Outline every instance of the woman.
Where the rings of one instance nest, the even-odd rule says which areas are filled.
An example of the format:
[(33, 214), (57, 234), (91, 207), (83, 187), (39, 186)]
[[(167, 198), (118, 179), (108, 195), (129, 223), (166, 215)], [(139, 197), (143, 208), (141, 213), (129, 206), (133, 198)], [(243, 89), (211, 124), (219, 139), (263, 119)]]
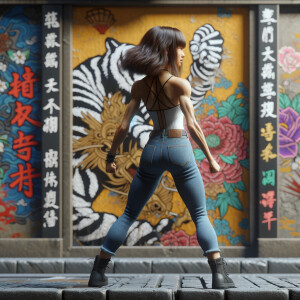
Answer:
[(220, 168), (212, 156), (206, 143), (204, 135), (194, 116), (194, 110), (190, 99), (191, 87), (187, 80), (179, 78), (179, 71), (183, 61), (186, 42), (183, 34), (176, 28), (156, 26), (150, 29), (143, 37), (139, 45), (127, 51), (122, 63), (123, 68), (136, 73), (148, 75), (133, 84), (131, 92), (131, 100), (127, 107), (121, 124), (116, 131), (111, 148), (107, 156), (106, 172), (114, 173), (117, 167), (114, 161), (117, 149), (124, 140), (127, 134), (131, 120), (139, 108), (142, 99), (153, 121), (154, 128), (141, 156), (140, 164), (131, 184), (125, 211), (111, 227), (101, 248), (100, 256), (96, 256), (89, 282), (89, 286), (99, 287), (107, 284), (107, 279), (104, 273), (110, 258), (125, 240), (129, 228), (137, 218), (145, 205), (154, 192), (164, 171), (168, 170), (172, 175), (178, 191), (186, 205), (196, 226), (198, 241), (207, 258), (213, 274), (212, 287), (221, 289), (234, 287), (234, 283), (224, 269), (224, 262), (220, 255), (216, 234), (207, 216), (204, 185), (193, 155), (193, 151), (186, 132), (183, 126), (183, 115), (186, 119), (187, 126), (191, 136), (203, 151), (209, 162), (211, 172), (218, 172)]

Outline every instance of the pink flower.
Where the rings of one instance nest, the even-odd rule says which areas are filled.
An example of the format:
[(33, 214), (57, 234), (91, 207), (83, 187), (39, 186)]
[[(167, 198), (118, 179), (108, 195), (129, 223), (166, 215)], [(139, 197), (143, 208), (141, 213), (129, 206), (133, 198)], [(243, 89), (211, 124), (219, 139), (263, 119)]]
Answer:
[(297, 67), (300, 67), (300, 53), (295, 51), (295, 49), (291, 47), (285, 46), (279, 50), (279, 55), (278, 59), (279, 61), (279, 65), (282, 67), (285, 72), (290, 73), (291, 73), (295, 71)]
[(198, 242), (196, 232), (194, 235), (190, 236), (189, 243), (190, 246), (199, 246), (199, 243)]
[(291, 107), (284, 108), (286, 109), (279, 108), (279, 150), (280, 156), (287, 159), (296, 157), (298, 152), (298, 145), (300, 142), (300, 115)]
[[(215, 173), (211, 173), (209, 169), (209, 164), (206, 158), (202, 160), (200, 164), (197, 164), (203, 178), (204, 186), (206, 186), (211, 182), (221, 184), (224, 182), (231, 183), (235, 183), (242, 180), (242, 168), (239, 162), (247, 157), (247, 151), (246, 151), (248, 143), (244, 136), (243, 130), (241, 129), (240, 125), (234, 125), (230, 119), (226, 116), (218, 119), (212, 115), (200, 120), (200, 126), (204, 134), (211, 153), (221, 168), (219, 172)], [(234, 156), (234, 159), (230, 164), (221, 159), (220, 155), (227, 157)], [(195, 142), (190, 136), (190, 140), (193, 148), (199, 148)]]
[(162, 236), (160, 240), (163, 246), (197, 246), (199, 245), (197, 239), (196, 234), (189, 236), (185, 231), (181, 230), (178, 231), (174, 230), (170, 230)]

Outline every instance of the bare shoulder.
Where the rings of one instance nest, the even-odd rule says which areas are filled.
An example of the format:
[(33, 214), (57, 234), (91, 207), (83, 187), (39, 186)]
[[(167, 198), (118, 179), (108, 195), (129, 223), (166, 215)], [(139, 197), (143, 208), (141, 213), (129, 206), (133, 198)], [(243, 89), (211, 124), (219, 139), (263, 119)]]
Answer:
[(173, 87), (179, 95), (180, 96), (182, 95), (187, 96), (189, 97), (191, 93), (191, 86), (189, 82), (185, 79), (177, 77), (173, 76), (175, 77), (170, 78), (172, 79), (170, 80)]
[(138, 100), (142, 98), (141, 96), (144, 88), (145, 82), (144, 84), (143, 79), (137, 81), (135, 81), (132, 86), (131, 91), (131, 97)]

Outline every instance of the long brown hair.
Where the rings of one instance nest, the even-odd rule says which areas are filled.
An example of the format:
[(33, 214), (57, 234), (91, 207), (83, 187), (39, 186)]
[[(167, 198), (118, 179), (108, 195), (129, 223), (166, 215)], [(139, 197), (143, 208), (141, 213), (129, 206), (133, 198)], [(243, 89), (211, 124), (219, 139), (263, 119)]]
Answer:
[(154, 76), (169, 63), (171, 73), (176, 76), (179, 76), (179, 70), (176, 63), (177, 57), (177, 47), (186, 47), (186, 41), (182, 32), (176, 28), (161, 26), (155, 26), (146, 32), (138, 45), (128, 50), (125, 55), (121, 60), (122, 67), (127, 70), (140, 74), (144, 74)]

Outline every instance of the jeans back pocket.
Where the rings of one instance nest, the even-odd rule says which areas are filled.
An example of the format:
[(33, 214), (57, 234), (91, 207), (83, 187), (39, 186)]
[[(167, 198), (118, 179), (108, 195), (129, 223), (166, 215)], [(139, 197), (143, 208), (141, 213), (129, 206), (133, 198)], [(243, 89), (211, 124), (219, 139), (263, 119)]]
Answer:
[(168, 147), (168, 153), (170, 161), (174, 164), (181, 167), (189, 163), (190, 159), (190, 152), (188, 146), (189, 145), (171, 145), (169, 146)]
[(141, 163), (144, 163), (150, 165), (152, 164), (154, 154), (156, 146), (154, 145), (150, 145), (146, 144), (143, 150), (141, 157)]

